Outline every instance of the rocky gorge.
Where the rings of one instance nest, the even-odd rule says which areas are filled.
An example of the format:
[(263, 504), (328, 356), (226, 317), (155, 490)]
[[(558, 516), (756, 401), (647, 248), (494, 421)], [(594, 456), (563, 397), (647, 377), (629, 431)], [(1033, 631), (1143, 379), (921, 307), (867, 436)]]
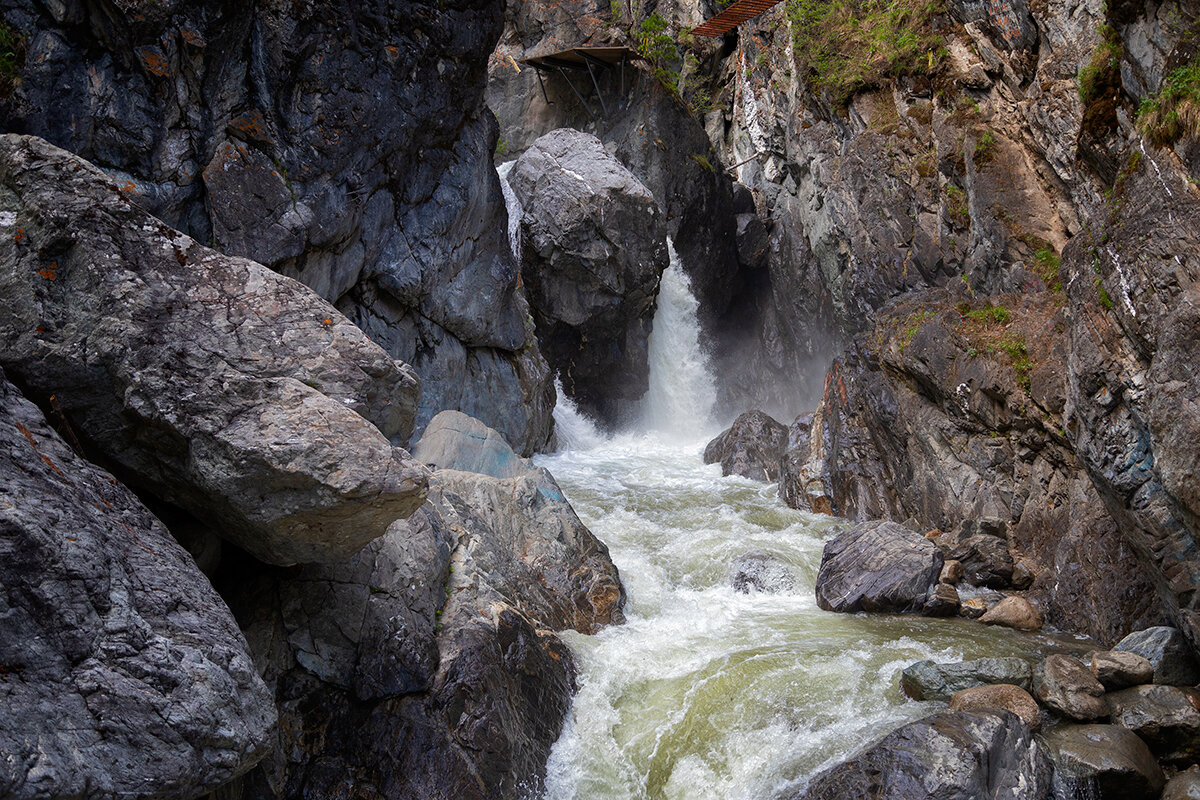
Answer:
[[(863, 720), (835, 763), (799, 761), (726, 797), (1184, 797), (1199, 753), (1197, 539), (1200, 528), (1200, 15), (1181, 0), (788, 0), (716, 40), (687, 33), (720, 9), (708, 0), (445, 2), (6, 0), (0, 3), (0, 441), (4, 455), (0, 547), (0, 793), (6, 797), (421, 798), (589, 797), (586, 783), (566, 789), (555, 765), (572, 747), (603, 660), (589, 643), (638, 636), (657, 595), (624, 565), (672, 550), (682, 562), (652, 574), (743, 613), (823, 614), (787, 599), (800, 592), (824, 611), (922, 614), (943, 624), (927, 635), (1035, 643), (1024, 667), (979, 678), (973, 660), (928, 646), (913, 703), (946, 703)], [(637, 428), (665, 356), (656, 320), (679, 291), (691, 297), (718, 418), (738, 421), (704, 453), (751, 511), (748, 551), (705, 550), (734, 564), (693, 565), (667, 536), (611, 551), (597, 525), (657, 511), (645, 464), (629, 462), (636, 499), (595, 500), (610, 481), (553, 454), (568, 434), (554, 412), (570, 405), (611, 434)], [(526, 61), (577, 46), (629, 47), (627, 62), (575, 85)], [(680, 796), (721, 785), (683, 757), (669, 779), (650, 768), (631, 796)], [(781, 549), (801, 523), (821, 532), (821, 557)], [(1003, 638), (1044, 627), (1087, 644)], [(678, 427), (698, 436), (709, 422), (690, 410)], [(682, 517), (714, 483), (670, 506)], [(769, 660), (800, 658), (791, 641)], [(716, 671), (683, 692), (702, 695)]]

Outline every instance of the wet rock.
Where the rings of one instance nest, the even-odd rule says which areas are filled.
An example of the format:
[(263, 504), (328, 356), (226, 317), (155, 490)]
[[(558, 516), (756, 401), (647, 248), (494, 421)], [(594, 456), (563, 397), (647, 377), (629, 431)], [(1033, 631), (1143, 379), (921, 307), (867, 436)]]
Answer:
[(1193, 689), (1159, 685), (1148, 685), (1134, 687), (1106, 695), (1105, 700), (1108, 705), (1112, 723), (1131, 730), (1143, 739), (1160, 760), (1178, 765), (1194, 764), (1200, 756), (1200, 693)]
[(1179, 629), (1167, 626), (1157, 626), (1129, 634), (1113, 647), (1114, 651), (1132, 652), (1150, 661), (1154, 668), (1153, 683), (1172, 685), (1192, 685), (1200, 682), (1200, 669), (1193, 653)]
[(383, 533), (391, 522), (411, 514), (423, 501), (427, 471), (386, 438), (403, 439), (411, 429), (418, 385), (411, 368), (392, 359), (332, 307), (302, 285), (247, 260), (219, 255), (132, 206), (108, 177), (84, 161), (37, 138), (8, 135), (0, 139), (0, 179), (13, 201), (0, 242), (0, 362), (39, 399), (52, 396), (73, 430), (133, 484), (210, 522), (219, 533), (265, 561), (281, 564), (342, 559)]
[(928, 660), (917, 662), (902, 671), (900, 685), (905, 695), (916, 700), (947, 700), (955, 694), (964, 690), (986, 685), (1001, 684), (1015, 685), (1022, 689), (1028, 689), (1031, 684), (1031, 666), (1022, 658), (985, 658), (976, 660), (950, 663), (938, 663)]
[(1049, 795), (1051, 779), (1050, 762), (1028, 728), (1015, 714), (987, 711), (958, 711), (938, 714), (901, 727), (858, 756), (818, 774), (797, 798), (803, 800), (840, 800), (851, 797), (873, 800), (908, 800), (915, 797), (937, 800), (991, 797), (1019, 797), (1029, 800), (1043, 800)]
[(1019, 596), (1008, 596), (987, 610), (979, 619), (980, 623), (998, 625), (1019, 630), (1032, 631), (1040, 629), (1043, 624), (1043, 618), (1041, 612), (1026, 599)]
[(969, 619), (979, 619), (985, 614), (994, 603), (990, 603), (985, 597), (974, 597), (962, 602), (959, 609), (960, 616)]
[(1033, 731), (1037, 732), (1041, 727), (1041, 711), (1036, 701), (1025, 689), (1009, 684), (996, 684), (970, 688), (957, 692), (949, 698), (950, 711), (971, 711), (989, 709), (997, 709), (1015, 714)]
[(517, 160), (507, 180), (522, 204), (523, 276), (543, 352), (567, 394), (587, 413), (610, 427), (644, 394), (648, 386), (648, 342), (659, 278), (668, 265), (665, 221), (650, 191), (591, 135), (573, 129), (559, 129), (542, 136)]
[(1135, 653), (1121, 651), (1093, 652), (1091, 662), (1091, 671), (1100, 683), (1109, 691), (1152, 682), (1154, 670), (1153, 665), (1145, 658)]
[(954, 586), (946, 583), (938, 583), (930, 591), (922, 610), (922, 615), (937, 617), (947, 617), (956, 615), (960, 606), (960, 599), (957, 591)]
[(1086, 721), (1108, 716), (1108, 709), (1103, 698), (1104, 688), (1078, 660), (1066, 655), (1056, 654), (1048, 657), (1035, 672), (1033, 680), (1034, 693), (1040, 702), (1058, 713), (1075, 720)]
[(974, 585), (998, 589), (1010, 586), (1012, 582), (1014, 563), (1005, 541), (992, 535), (978, 534), (962, 540), (946, 554), (948, 559), (962, 562), (965, 580)]
[(1162, 771), (1144, 742), (1133, 733), (1118, 725), (1061, 725), (1048, 731), (1044, 737), (1046, 748), (1055, 770), (1056, 796), (1081, 797), (1094, 797), (1098, 800), (1132, 800), (1136, 798), (1156, 799), (1165, 782)]
[(786, 593), (794, 590), (794, 579), (790, 570), (773, 556), (766, 554), (750, 554), (739, 559), (735, 564), (731, 583), (735, 591), (748, 594), (753, 591), (768, 593)]
[(704, 451), (703, 458), (705, 464), (720, 463), (725, 476), (733, 474), (770, 483), (779, 479), (781, 458), (787, 441), (787, 428), (761, 411), (749, 411), (739, 416), (731, 427), (709, 442)]
[(953, 585), (957, 585), (963, 578), (964, 574), (964, 570), (962, 562), (948, 558), (944, 563), (941, 573), (939, 576), (939, 582)]
[(1168, 781), (1162, 793), (1161, 800), (1200, 800), (1200, 769), (1193, 767), (1187, 771), (1180, 773)]
[(943, 556), (934, 544), (900, 525), (888, 522), (870, 522), (857, 525), (826, 543), (816, 583), (817, 602), (822, 609), (841, 612), (874, 611), (912, 612), (920, 610), (942, 567)]
[(533, 466), (516, 454), (500, 434), (480, 421), (457, 411), (447, 410), (436, 415), (427, 426), (421, 438), (412, 448), (412, 457), (418, 461), (435, 468), (478, 473), (497, 478), (513, 478), (529, 472)]
[(0, 553), (0, 689), (4, 710), (0, 720), (0, 794), (15, 800), (55, 797), (190, 797), (205, 793), (248, 770), (268, 753), (276, 712), (233, 616), (192, 560), (137, 498), (106, 472), (80, 459), (0, 372)]

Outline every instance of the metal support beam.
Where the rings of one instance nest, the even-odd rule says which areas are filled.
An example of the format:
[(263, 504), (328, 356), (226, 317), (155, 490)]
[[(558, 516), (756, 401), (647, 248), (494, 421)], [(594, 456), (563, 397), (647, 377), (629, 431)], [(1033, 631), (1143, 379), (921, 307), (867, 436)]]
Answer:
[(596, 94), (600, 102), (603, 114), (607, 117), (608, 113), (604, 99), (592, 66), (591, 59), (587, 59), (587, 65), (588, 73), (591, 78)]
[(573, 92), (588, 113), (590, 118), (594, 121), (596, 118), (587, 102), (571, 81), (564, 68), (558, 66), (558, 70)]
[(535, 70), (544, 99), (547, 105), (554, 105), (554, 103), (549, 100), (545, 87), (542, 75), (542, 69), (535, 66)]

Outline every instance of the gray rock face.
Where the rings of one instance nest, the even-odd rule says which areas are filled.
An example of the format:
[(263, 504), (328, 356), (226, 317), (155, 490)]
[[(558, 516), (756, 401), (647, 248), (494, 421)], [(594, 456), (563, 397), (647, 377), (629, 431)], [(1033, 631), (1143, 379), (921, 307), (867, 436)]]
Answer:
[(395, 361), (310, 290), (251, 261), (218, 255), (134, 207), (102, 172), (37, 138), (9, 135), (0, 139), (0, 177), (5, 199), (0, 248), (0, 363), (41, 399), (52, 395), (75, 430), (141, 488), (216, 525), (220, 533), (265, 561), (281, 564), (342, 559), (421, 506), (427, 472), (386, 437), (405, 438), (411, 429), (418, 383), (410, 367)]
[(788, 435), (787, 428), (761, 411), (749, 411), (739, 416), (730, 428), (723, 432), (706, 446), (703, 456), (704, 464), (721, 463), (723, 476), (734, 474), (753, 479), (772, 483), (778, 479), (780, 472), (780, 462)]
[(1034, 693), (1041, 702), (1051, 709), (1069, 718), (1081, 721), (1087, 721), (1107, 716), (1108, 709), (1103, 698), (1104, 688), (1080, 662), (1071, 656), (1056, 654), (1048, 657), (1036, 672), (1033, 682)]
[(507, 180), (522, 204), (523, 274), (541, 347), (567, 394), (587, 413), (609, 426), (648, 389), (647, 347), (659, 278), (668, 265), (665, 221), (652, 194), (590, 134), (562, 128), (540, 138), (517, 160)]
[(1114, 646), (1113, 650), (1134, 653), (1147, 659), (1153, 667), (1153, 682), (1158, 684), (1177, 685), (1193, 685), (1200, 681), (1200, 668), (1181, 631), (1169, 626), (1158, 626), (1131, 633)]
[(818, 774), (804, 791), (796, 796), (797, 800), (842, 800), (850, 797), (871, 800), (974, 800), (978, 798), (1020, 797), (1024, 800), (1043, 800), (1049, 796), (1052, 777), (1048, 759), (1027, 726), (1014, 713), (983, 711), (960, 711), (934, 715), (902, 727), (860, 755)]
[(825, 610), (842, 612), (873, 611), (911, 612), (920, 611), (941, 570), (943, 558), (937, 547), (921, 536), (895, 523), (860, 523), (826, 543), (816, 583), (816, 597), (819, 606)]
[(11, 101), (5, 103), (2, 129), (37, 134), (101, 166), (127, 188), (127, 197), (170, 225), (226, 254), (248, 257), (307, 284), (358, 324), (393, 357), (414, 365), (424, 381), (415, 423), (418, 431), (437, 411), (452, 407), (483, 417), (524, 453), (545, 447), (551, 432), (552, 382), (525, 323), (527, 310), (505, 234), (503, 201), (492, 161), (498, 131), (482, 100), (487, 58), (501, 30), (501, 4), (370, 0), (349, 5), (331, 0), (295, 5), (254, 0), (233, 10), (219, 0), (169, 1), (147, 6), (17, 1), (5, 13), (26, 34), (30, 51)]
[(519, 457), (498, 432), (474, 418), (456, 411), (448, 410), (440, 413), (431, 420), (420, 440), (412, 448), (413, 458), (435, 468), (478, 473), (497, 478), (512, 478), (527, 474), (531, 469), (529, 463)]
[(248, 770), (268, 752), (276, 713), (231, 613), (185, 551), (136, 497), (107, 473), (79, 458), (54, 432), (43, 417), (0, 373), (0, 632), (0, 706), (0, 795), (18, 800), (70, 797), (176, 798), (201, 795)]
[(1136, 798), (1157, 799), (1165, 781), (1162, 771), (1144, 742), (1129, 730), (1113, 725), (1067, 725), (1054, 728), (1045, 734), (1046, 749), (1054, 765), (1056, 797), (1094, 797), (1100, 800), (1132, 800)]
[(900, 685), (905, 695), (917, 700), (947, 700), (953, 695), (961, 691), (979, 686), (995, 684), (1011, 684), (1027, 690), (1031, 685), (1031, 666), (1022, 658), (986, 658), (970, 661), (940, 664), (928, 660), (915, 663), (902, 671)]
[(1200, 754), (1200, 692), (1190, 688), (1147, 685), (1134, 687), (1106, 695), (1105, 700), (1108, 705), (1112, 723), (1131, 730), (1143, 739), (1160, 760), (1181, 766), (1195, 763)]

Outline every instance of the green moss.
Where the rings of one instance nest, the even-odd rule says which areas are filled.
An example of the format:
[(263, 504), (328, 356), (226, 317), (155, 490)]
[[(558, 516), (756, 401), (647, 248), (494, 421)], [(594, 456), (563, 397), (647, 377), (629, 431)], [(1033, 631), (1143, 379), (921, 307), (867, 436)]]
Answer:
[(969, 207), (966, 194), (962, 189), (953, 184), (947, 184), (944, 188), (947, 209), (953, 223), (960, 228), (969, 228), (970, 220)]
[(0, 99), (6, 99), (11, 97), (19, 81), (20, 72), (24, 65), (27, 49), (27, 39), (21, 32), (6, 21), (0, 19)]
[(933, 31), (932, 19), (944, 11), (944, 0), (787, 0), (787, 14), (791, 23), (797, 64), (814, 90), (827, 93), (835, 107), (845, 108), (854, 94), (863, 89), (884, 86), (899, 76), (935, 73), (945, 55), (942, 38)]
[(1190, 62), (1174, 70), (1166, 77), (1159, 92), (1145, 99), (1138, 112), (1138, 124), (1144, 135), (1157, 145), (1162, 146), (1172, 144), (1182, 138), (1200, 136), (1200, 54), (1196, 54)]
[(1101, 42), (1085, 66), (1080, 69), (1077, 78), (1080, 99), (1086, 105), (1093, 102), (1102, 95), (1107, 87), (1119, 86), (1120, 61), (1122, 56), (1122, 49), (1118, 35), (1113, 27), (1107, 24), (1100, 27)]
[(938, 315), (934, 312), (930, 311), (921, 311), (906, 317), (903, 323), (904, 327), (899, 336), (900, 342), (900, 349), (903, 350), (907, 346), (923, 324)]
[(715, 174), (715, 170), (714, 167), (710, 161), (705, 155), (699, 154), (691, 154), (690, 157), (701, 167), (710, 173)]
[(981, 168), (992, 160), (995, 156), (997, 141), (994, 134), (990, 131), (984, 131), (977, 139), (974, 147), (973, 160), (976, 167)]

